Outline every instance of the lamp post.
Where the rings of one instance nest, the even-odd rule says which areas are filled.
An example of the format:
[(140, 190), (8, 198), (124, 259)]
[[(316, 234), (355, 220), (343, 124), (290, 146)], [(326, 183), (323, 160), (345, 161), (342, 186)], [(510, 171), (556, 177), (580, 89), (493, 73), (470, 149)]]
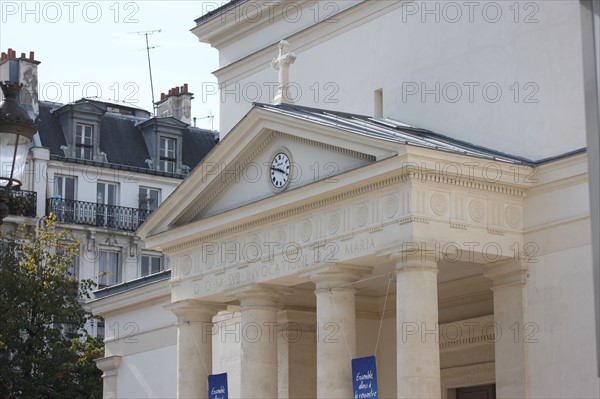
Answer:
[(24, 169), (28, 149), (37, 128), (35, 123), (17, 101), (18, 95), (22, 87), (20, 83), (6, 81), (0, 83), (5, 100), (0, 104), (0, 225), (9, 212), (7, 204), (10, 190), (20, 190), (21, 180)]

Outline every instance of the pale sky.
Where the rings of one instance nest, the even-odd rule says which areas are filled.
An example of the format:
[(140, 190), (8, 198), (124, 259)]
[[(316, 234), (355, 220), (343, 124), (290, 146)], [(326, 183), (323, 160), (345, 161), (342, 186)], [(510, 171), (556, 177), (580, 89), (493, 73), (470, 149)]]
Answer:
[(152, 105), (145, 36), (130, 32), (162, 30), (149, 36), (150, 53), (156, 102), (160, 97), (160, 93), (187, 83), (195, 98), (192, 103), (192, 116), (198, 118), (196, 126), (211, 129), (210, 119), (200, 119), (213, 113), (214, 117), (214, 130), (218, 129), (219, 99), (217, 94), (204, 95), (212, 92), (217, 79), (210, 73), (218, 68), (218, 51), (201, 42), (189, 31), (195, 26), (194, 19), (227, 2), (190, 0), (160, 1), (155, 0), (131, 1), (12, 1), (0, 0), (0, 50), (6, 52), (9, 47), (16, 51), (18, 58), (22, 52), (35, 51), (35, 59), (42, 62), (38, 67), (40, 100), (54, 101), (64, 103), (86, 96), (97, 96), (131, 102), (151, 112)]

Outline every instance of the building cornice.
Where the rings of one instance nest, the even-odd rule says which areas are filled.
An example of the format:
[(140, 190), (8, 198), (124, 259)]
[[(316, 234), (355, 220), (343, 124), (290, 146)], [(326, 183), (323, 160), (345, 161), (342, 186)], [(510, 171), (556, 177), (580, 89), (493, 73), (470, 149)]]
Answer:
[[(202, 243), (271, 223), (308, 211), (340, 202), (347, 199), (401, 183), (411, 182), (416, 185), (427, 183), (445, 187), (453, 187), (469, 191), (486, 192), (513, 197), (524, 197), (528, 185), (522, 182), (510, 184), (495, 183), (475, 178), (466, 180), (454, 179), (427, 168), (426, 163), (422, 163), (423, 158), (411, 153), (407, 153), (335, 176), (338, 180), (334, 190), (323, 191), (331, 187), (322, 182), (314, 183), (273, 197), (269, 197), (267, 201), (261, 200), (207, 219), (192, 222), (146, 238), (149, 247), (157, 246), (167, 253), (183, 250)], [(471, 158), (460, 156), (448, 157), (448, 153), (445, 158), (438, 158), (438, 162), (450, 161), (463, 162)], [(414, 171), (406, 165), (425, 165), (421, 170)], [(508, 173), (511, 164), (498, 163)], [(418, 148), (417, 152), (432, 151)], [(377, 181), (372, 177), (377, 176)]]
[[(299, 54), (316, 46), (323, 42), (334, 38), (359, 25), (377, 18), (403, 5), (404, 1), (364, 1), (338, 13), (335, 17), (335, 23), (317, 23), (284, 38), (278, 38), (276, 42), (266, 46), (262, 49), (232, 62), (213, 72), (218, 79), (220, 83), (228, 83), (232, 81), (238, 81), (269, 67), (273, 56), (277, 51), (278, 39), (284, 39), (293, 44), (293, 52)], [(221, 40), (217, 43), (222, 47), (229, 42)], [(207, 40), (213, 47), (220, 48), (217, 44)], [(258, 29), (258, 24), (253, 28)]]
[(166, 301), (170, 302), (171, 292), (171, 288), (169, 284), (169, 278), (128, 290), (123, 291), (98, 299), (90, 301), (88, 304), (94, 314), (104, 317), (108, 315), (124, 311), (130, 311), (138, 306), (147, 306), (151, 302), (159, 302)]
[[(320, 22), (332, 20), (337, 23), (337, 16), (348, 8), (340, 9), (339, 2), (334, 2), (322, 12), (315, 11), (315, 2), (310, 0), (302, 0), (294, 2), (292, 11), (288, 10), (289, 5), (283, 0), (269, 1), (265, 0), (253, 1), (255, 2), (238, 1), (230, 7), (224, 6), (222, 10), (196, 20), (197, 25), (190, 31), (199, 38), (199, 42), (207, 43), (220, 50), (224, 47), (238, 40), (275, 24), (284, 22), (300, 24), (302, 20), (291, 22), (289, 14), (294, 13), (314, 16), (311, 20), (302, 25), (312, 22), (305, 30)], [(356, 0), (343, 5), (347, 7), (355, 7)]]
[(82, 159), (65, 157), (50, 154), (50, 161), (55, 161), (61, 163), (66, 163), (74, 165), (82, 165), (79, 167), (75, 166), (73, 167), (82, 172), (88, 167), (91, 166), (108, 169), (119, 170), (151, 176), (158, 176), (170, 179), (175, 179), (179, 181), (183, 180), (187, 175), (166, 172), (157, 170), (148, 169), (125, 165), (112, 163), (107, 163)]

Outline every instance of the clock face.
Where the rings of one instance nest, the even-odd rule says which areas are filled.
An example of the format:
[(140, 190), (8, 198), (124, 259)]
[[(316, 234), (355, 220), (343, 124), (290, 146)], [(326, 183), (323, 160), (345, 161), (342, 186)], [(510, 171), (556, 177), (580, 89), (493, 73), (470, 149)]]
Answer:
[(271, 164), (271, 182), (275, 188), (280, 188), (284, 187), (287, 183), (289, 179), (290, 173), (290, 160), (288, 156), (284, 153), (278, 153), (274, 158)]

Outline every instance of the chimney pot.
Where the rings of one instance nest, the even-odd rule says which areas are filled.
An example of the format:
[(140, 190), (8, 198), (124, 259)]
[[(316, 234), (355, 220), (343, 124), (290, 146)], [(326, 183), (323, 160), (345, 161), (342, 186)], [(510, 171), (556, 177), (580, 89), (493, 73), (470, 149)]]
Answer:
[(7, 54), (4, 52), (1, 53), (0, 61), (4, 61), (7, 57)]
[[(168, 90), (167, 94), (161, 92), (161, 101), (157, 103), (157, 113), (160, 115), (167, 115), (177, 119), (189, 125), (196, 123), (191, 115), (191, 96), (188, 91), (189, 87), (188, 82), (182, 85), (174, 86)], [(188, 94), (188, 96), (182, 96), (182, 94)], [(171, 99), (171, 97), (177, 97), (177, 99)]]
[(12, 58), (12, 52), (13, 52), (12, 48), (8, 48), (8, 58)]
[(26, 59), (26, 53), (24, 52), (22, 53), (21, 54), (21, 59)]
[(35, 61), (35, 55), (34, 51), (30, 51), (29, 55), (29, 59), (33, 61), (34, 59)]

